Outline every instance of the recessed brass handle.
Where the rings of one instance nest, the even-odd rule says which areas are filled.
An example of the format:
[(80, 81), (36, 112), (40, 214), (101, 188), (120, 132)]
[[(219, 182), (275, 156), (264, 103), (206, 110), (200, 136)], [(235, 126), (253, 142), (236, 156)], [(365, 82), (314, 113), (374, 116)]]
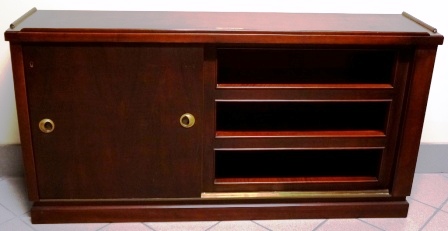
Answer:
[(183, 114), (180, 118), (180, 122), (181, 126), (185, 128), (189, 128), (193, 126), (195, 123), (195, 118), (192, 114), (188, 113)]
[(44, 133), (49, 133), (53, 132), (54, 128), (55, 130), (55, 125), (53, 121), (50, 119), (42, 119), (39, 123), (39, 129)]

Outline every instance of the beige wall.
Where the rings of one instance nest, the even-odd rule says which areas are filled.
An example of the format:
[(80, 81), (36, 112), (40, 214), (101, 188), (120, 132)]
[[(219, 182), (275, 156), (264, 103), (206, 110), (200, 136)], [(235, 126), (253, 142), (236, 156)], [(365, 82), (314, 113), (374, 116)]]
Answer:
[[(33, 7), (48, 10), (56, 9), (65, 10), (138, 10), (153, 11), (164, 10), (187, 11), (262, 11), (285, 12), (311, 12), (360, 13), (400, 14), (404, 10), (437, 28), (439, 32), (448, 36), (448, 24), (446, 7), (442, 6), (443, 1), (437, 0), (382, 0), (370, 1), (348, 0), (317, 0), (313, 1), (297, 0), (260, 0), (256, 1), (250, 0), (231, 0), (221, 1), (199, 0), (171, 0), (149, 1), (145, 0), (125, 1), (104, 1), (80, 0), (74, 1), (32, 0), (0, 0), (0, 28), (2, 32), (8, 28), (11, 22)], [(432, 85), (423, 134), (422, 141), (432, 143), (448, 143), (448, 45), (442, 45), (439, 49), (435, 66)], [(0, 40), (0, 144), (15, 144), (20, 142), (17, 125), (17, 118), (15, 105), (8, 43)]]

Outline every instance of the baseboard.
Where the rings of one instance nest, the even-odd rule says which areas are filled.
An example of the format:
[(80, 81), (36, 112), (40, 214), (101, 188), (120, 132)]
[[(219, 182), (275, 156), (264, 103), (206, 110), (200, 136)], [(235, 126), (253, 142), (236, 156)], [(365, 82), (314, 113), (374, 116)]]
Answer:
[(421, 143), (419, 151), (419, 154), (416, 169), (416, 173), (448, 173), (448, 143)]
[[(419, 155), (416, 170), (417, 173), (448, 173), (448, 143), (437, 144), (433, 143), (422, 143), (420, 147)], [(21, 147), (18, 143), (13, 145), (0, 145), (0, 176), (23, 176), (24, 172), (22, 157), (21, 152)]]
[(0, 145), (0, 177), (3, 176), (9, 176), (13, 177), (18, 176), (22, 176), (24, 175), (24, 171), (23, 162), (21, 151), (21, 145), (17, 144), (12, 144), (14, 145)]

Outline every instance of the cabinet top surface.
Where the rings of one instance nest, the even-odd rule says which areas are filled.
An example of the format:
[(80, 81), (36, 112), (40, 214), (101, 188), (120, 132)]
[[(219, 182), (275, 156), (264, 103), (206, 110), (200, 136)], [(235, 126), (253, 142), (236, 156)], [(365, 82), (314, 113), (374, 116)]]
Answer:
[[(443, 37), (438, 34), (400, 14), (340, 14), (290, 13), (204, 12), (154, 12), (132, 11), (71, 11), (37, 10), (16, 25), (14, 29), (9, 29), (5, 34), (6, 40), (15, 40), (14, 34), (38, 32), (95, 33), (158, 33), (162, 32), (166, 33), (199, 34), (225, 34), (229, 35), (236, 34), (243, 35), (256, 34), (311, 35), (369, 35), (376, 36), (381, 35), (413, 37)], [(20, 38), (23, 42), (24, 37)]]

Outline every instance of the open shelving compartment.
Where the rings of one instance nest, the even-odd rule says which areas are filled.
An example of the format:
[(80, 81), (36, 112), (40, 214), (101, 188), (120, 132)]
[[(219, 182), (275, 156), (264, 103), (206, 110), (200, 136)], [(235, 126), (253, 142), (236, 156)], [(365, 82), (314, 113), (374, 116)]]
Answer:
[(226, 192), (328, 190), (372, 190), (385, 189), (387, 183), (379, 178), (390, 173), (382, 168), (390, 168), (391, 157), (386, 142), (386, 137), (389, 133), (389, 123), (395, 95), (394, 83), (397, 70), (397, 59), (399, 55), (396, 50), (384, 48), (353, 49), (349, 48), (333, 49), (319, 48), (315, 49), (287, 48), (218, 48), (215, 53), (216, 63), (215, 133), (213, 156), (213, 189), (217, 192)]
[(342, 85), (356, 87), (355, 84), (368, 84), (379, 87), (383, 87), (391, 84), (394, 65), (394, 61), (397, 55), (396, 51), (385, 49), (298, 49), (264, 48), (243, 49), (235, 48), (223, 48), (217, 50), (218, 70), (217, 82), (218, 88), (247, 87), (282, 87), (307, 86), (318, 85), (322, 86), (329, 85)]
[(358, 147), (321, 147), (318, 141), (316, 146), (301, 149), (292, 147), (284, 148), (254, 147), (249, 145), (243, 148), (215, 149), (215, 184), (270, 183), (304, 183), (377, 182), (384, 146), (369, 147), (365, 140), (386, 136), (386, 127), (389, 110), (389, 102), (385, 101), (374, 102), (368, 101), (337, 102), (289, 101), (274, 102), (270, 101), (217, 101), (216, 106), (216, 139), (232, 139), (237, 143), (244, 143), (245, 138), (256, 139), (265, 138), (280, 143), (293, 138), (297, 144), (308, 138), (324, 140), (331, 143), (336, 138), (342, 139), (351, 138), (357, 140)]
[(336, 135), (384, 135), (389, 106), (390, 102), (386, 101), (318, 101), (218, 101), (216, 104), (216, 132), (218, 137), (249, 134), (254, 135), (272, 134), (274, 136), (284, 134), (291, 134), (304, 135), (309, 134), (320, 135), (327, 135), (331, 134)]
[(324, 149), (300, 150), (250, 150), (215, 150), (215, 184), (222, 184), (255, 183), (305, 183), (358, 182), (377, 182), (379, 167), (383, 149), (363, 149), (353, 150), (349, 149), (329, 150)]

